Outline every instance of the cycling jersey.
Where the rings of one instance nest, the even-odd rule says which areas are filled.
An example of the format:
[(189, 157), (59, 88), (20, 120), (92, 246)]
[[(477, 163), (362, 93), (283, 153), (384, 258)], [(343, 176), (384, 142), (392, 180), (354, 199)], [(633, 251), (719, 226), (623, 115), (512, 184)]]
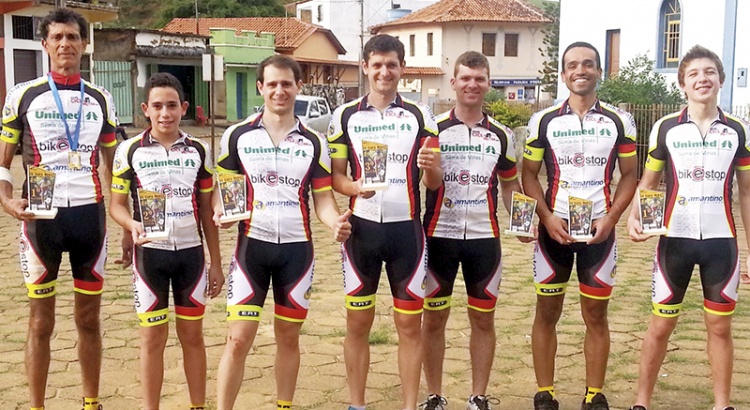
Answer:
[(533, 161), (544, 161), (547, 171), (548, 188), (546, 192), (546, 203), (555, 214), (564, 219), (568, 218), (568, 197), (572, 196), (593, 201), (593, 219), (600, 218), (607, 213), (611, 204), (610, 184), (617, 157), (628, 157), (636, 155), (636, 131), (634, 119), (629, 113), (597, 100), (582, 120), (570, 108), (567, 100), (559, 104), (534, 114), (529, 123), (530, 134), (526, 142), (524, 158)]
[(483, 120), (473, 126), (469, 126), (460, 121), (452, 110), (441, 115), (437, 119), (439, 131), (441, 158), (441, 165), (444, 172), (444, 183), (435, 191), (427, 190), (424, 223), (427, 236), (457, 239), (497, 238), (499, 234), (497, 217), (498, 177), (505, 182), (517, 178), (515, 163), (515, 149), (512, 131), (485, 114)]
[(417, 153), (427, 137), (433, 137), (432, 149), (438, 153), (437, 126), (433, 117), (427, 108), (398, 96), (382, 113), (368, 103), (368, 95), (337, 108), (334, 112), (329, 129), (328, 140), (330, 144), (331, 159), (348, 159), (351, 170), (352, 179), (358, 180), (363, 177), (363, 157), (362, 142), (367, 141), (388, 145), (385, 176), (389, 189), (376, 192), (372, 197), (366, 199), (358, 196), (351, 197), (350, 206), (355, 216), (375, 222), (392, 222), (418, 219), (420, 215), (420, 196), (419, 185), (421, 174), (417, 164)]
[(734, 170), (750, 170), (750, 150), (747, 139), (749, 124), (739, 119), (725, 114), (720, 110), (706, 135), (702, 136), (698, 126), (690, 119), (686, 108), (661, 119), (655, 124), (650, 135), (649, 154), (646, 164), (648, 169), (658, 172), (666, 169), (667, 202), (665, 208), (665, 220), (668, 231), (666, 236), (699, 239), (735, 237), (736, 233), (732, 212), (732, 189)]
[[(78, 168), (69, 168), (69, 155), (70, 149), (65, 127), (46, 76), (16, 86), (8, 92), (3, 111), (2, 141), (13, 144), (22, 143), (24, 169), (30, 166), (43, 167), (56, 173), (54, 192), (52, 203), (55, 207), (76, 206), (104, 201), (97, 167), (99, 163), (99, 146), (112, 147), (116, 144), (115, 133), (116, 117), (111, 95), (104, 89), (84, 80), (84, 100), (80, 101), (80, 75), (67, 76), (51, 73), (58, 90), (71, 133), (75, 130), (80, 105), (83, 103), (78, 150), (82, 166)], [(23, 184), (23, 198), (27, 197), (27, 183)]]
[(134, 220), (141, 221), (140, 203), (138, 199), (138, 189), (160, 192), (166, 195), (165, 214), (165, 225), (170, 231), (168, 240), (145, 243), (143, 247), (170, 250), (176, 250), (202, 246), (202, 235), (200, 225), (197, 200), (198, 192), (211, 192), (213, 188), (211, 157), (208, 146), (201, 140), (180, 132), (180, 136), (168, 150), (151, 136), (149, 129), (137, 136), (127, 140), (118, 146), (114, 160), (112, 184), (112, 191), (124, 194), (130, 193), (133, 199)]
[(308, 129), (298, 120), (294, 129), (276, 147), (263, 126), (261, 112), (250, 117), (246, 120), (227, 129), (221, 139), (221, 151), (216, 171), (245, 174), (248, 187), (246, 208), (252, 211), (250, 220), (240, 223), (240, 229), (247, 237), (274, 243), (285, 243), (307, 241), (311, 240), (309, 201), (309, 189), (319, 192), (331, 189), (330, 159), (325, 140), (316, 133)]

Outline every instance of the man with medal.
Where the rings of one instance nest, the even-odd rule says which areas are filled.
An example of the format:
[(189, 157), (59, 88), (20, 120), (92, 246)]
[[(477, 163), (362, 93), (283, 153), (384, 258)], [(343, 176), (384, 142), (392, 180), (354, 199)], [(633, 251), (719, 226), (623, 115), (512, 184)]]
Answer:
[[(49, 55), (50, 74), (18, 85), (8, 92), (3, 110), (0, 144), (0, 201), (5, 212), (21, 221), (20, 244), (21, 268), (28, 291), (30, 312), (25, 358), (31, 410), (43, 409), (50, 361), (50, 340), (55, 324), (55, 300), (57, 279), (62, 253), (68, 251), (75, 292), (75, 322), (79, 336), (77, 345), (81, 372), (84, 410), (102, 409), (98, 399), (102, 349), (99, 314), (106, 256), (106, 217), (99, 171), (99, 154), (104, 161), (105, 186), (109, 186), (116, 141), (115, 137), (116, 115), (111, 95), (106, 90), (81, 79), (81, 59), (88, 42), (89, 30), (87, 21), (80, 15), (67, 9), (55, 9), (44, 18), (40, 25), (43, 47)], [(13, 198), (12, 178), (9, 169), (18, 143), (23, 147), (23, 168), (38, 167), (55, 174), (51, 203), (59, 212), (51, 219), (41, 219), (27, 208), (30, 200), (26, 182), (21, 198)], [(126, 233), (123, 237), (123, 262), (128, 265), (132, 250), (131, 235)]]

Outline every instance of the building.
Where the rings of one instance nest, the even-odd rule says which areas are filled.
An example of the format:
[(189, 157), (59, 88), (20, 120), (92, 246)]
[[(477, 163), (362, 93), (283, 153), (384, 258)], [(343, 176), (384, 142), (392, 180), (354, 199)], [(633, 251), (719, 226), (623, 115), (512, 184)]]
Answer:
[[(11, 88), (16, 84), (36, 78), (50, 71), (49, 60), (45, 54), (38, 31), (38, 26), (41, 21), (49, 12), (55, 8), (55, 0), (16, 1), (0, 0), (0, 14), (2, 14), (2, 37), (0, 43), (2, 50), (0, 54), (0, 96), (4, 101), (7, 90)], [(90, 24), (89, 40), (93, 38), (93, 23), (109, 21), (117, 19), (118, 13), (117, 0), (107, 2), (89, 1), (66, 1), (66, 6), (83, 15)], [(91, 56), (95, 50), (94, 41), (90, 41), (84, 52), (82, 63), (82, 77), (91, 80)]]
[(400, 90), (412, 98), (424, 101), (437, 98), (444, 100), (455, 98), (450, 83), (457, 56), (468, 50), (481, 51), (490, 61), (490, 78), (492, 87), (501, 90), (509, 101), (525, 101), (546, 99), (546, 95), (541, 95), (539, 73), (544, 60), (539, 49), (543, 47), (543, 34), (541, 30), (549, 21), (541, 10), (521, 0), (443, 0), (394, 21), (370, 28), (373, 33), (386, 33), (397, 37), (405, 44), (407, 69), (403, 77)]
[[(748, 70), (750, 66), (750, 49), (741, 46), (737, 39), (750, 38), (750, 25), (737, 23), (750, 19), (750, 2), (743, 0), (631, 0), (627, 1), (609, 0), (561, 0), (560, 31), (560, 51), (574, 41), (588, 41), (600, 51), (605, 76), (614, 74), (636, 55), (644, 54), (655, 61), (655, 71), (661, 73), (670, 81), (677, 83), (677, 66), (682, 55), (694, 45), (699, 44), (717, 53), (722, 59), (726, 74), (726, 79), (720, 94), (720, 105), (727, 110), (740, 106), (750, 106), (750, 90), (747, 86)], [(558, 88), (558, 96), (565, 99), (569, 92), (562, 83)]]

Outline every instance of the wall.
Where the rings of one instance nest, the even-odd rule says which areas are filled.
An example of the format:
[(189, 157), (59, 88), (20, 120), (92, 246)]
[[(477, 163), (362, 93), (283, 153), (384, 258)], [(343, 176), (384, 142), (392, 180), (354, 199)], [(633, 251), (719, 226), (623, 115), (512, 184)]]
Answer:
[(328, 37), (324, 34), (320, 32), (315, 32), (304, 41), (293, 53), (293, 57), (299, 58), (300, 57), (328, 60), (338, 60), (339, 56), (338, 52), (331, 43)]

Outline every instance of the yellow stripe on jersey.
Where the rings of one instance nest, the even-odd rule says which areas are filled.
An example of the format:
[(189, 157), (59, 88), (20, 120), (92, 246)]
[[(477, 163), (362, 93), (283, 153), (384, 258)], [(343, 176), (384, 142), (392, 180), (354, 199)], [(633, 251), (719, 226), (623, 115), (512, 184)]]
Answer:
[(645, 165), (645, 168), (651, 170), (655, 172), (661, 172), (665, 167), (665, 163), (667, 163), (663, 160), (659, 160), (649, 155), (647, 158)]
[(128, 194), (130, 190), (131, 180), (127, 179), (120, 178), (119, 176), (112, 176), (112, 182), (111, 191), (114, 192), (124, 194)]
[(139, 313), (137, 315), (140, 320), (140, 327), (150, 327), (157, 326), (163, 324), (169, 320), (168, 312), (170, 311), (166, 308), (155, 311)]
[(450, 308), (452, 304), (452, 296), (448, 296), (435, 298), (424, 298), (424, 310), (435, 311), (444, 310)]
[(618, 157), (622, 158), (626, 158), (634, 156), (637, 154), (636, 150), (633, 150), (633, 151), (622, 153), (618, 152)]
[(47, 283), (39, 284), (25, 283), (28, 290), (28, 297), (34, 299), (41, 299), (51, 297), (56, 295), (56, 281), (52, 281)]
[(682, 308), (682, 304), (667, 305), (655, 303), (652, 303), (653, 307), (652, 313), (657, 316), (661, 317), (670, 318), (678, 317), (680, 314)]
[[(226, 169), (219, 165), (217, 165), (216, 168), (216, 172), (219, 173), (238, 174), (239, 172), (240, 171)], [(220, 158), (219, 161), (220, 161), (224, 158)], [(225, 155), (224, 157), (228, 156), (229, 155)]]
[(331, 159), (348, 159), (348, 148), (346, 144), (334, 143), (329, 143), (329, 151)]
[(312, 192), (315, 193), (323, 192), (327, 191), (332, 190), (332, 186), (329, 186), (331, 185), (316, 189), (312, 189)]
[(16, 144), (20, 141), (20, 137), (23, 130), (18, 130), (7, 126), (3, 126), (1, 131), (0, 140), (7, 143), (12, 144)]
[(543, 148), (539, 148), (533, 147), (527, 144), (524, 150), (524, 158), (534, 161), (542, 161), (544, 157), (545, 149)]

